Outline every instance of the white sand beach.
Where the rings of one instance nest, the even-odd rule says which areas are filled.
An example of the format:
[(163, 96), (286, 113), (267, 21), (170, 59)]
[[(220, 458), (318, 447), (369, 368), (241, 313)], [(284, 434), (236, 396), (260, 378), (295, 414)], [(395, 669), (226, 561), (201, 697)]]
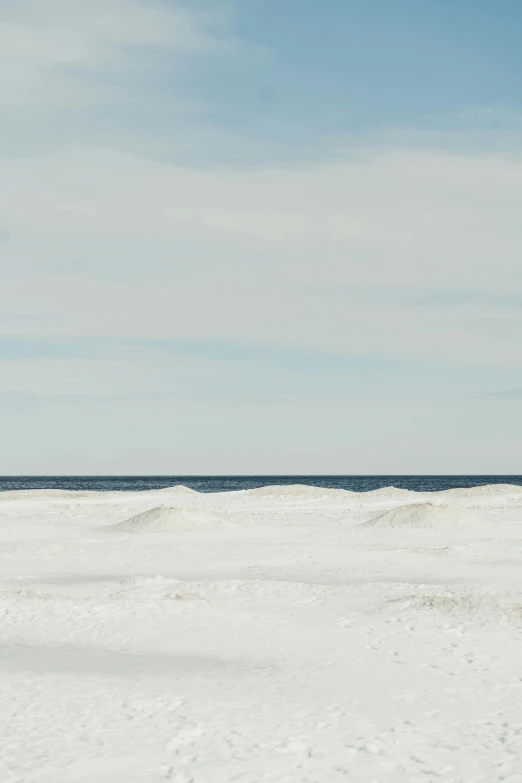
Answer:
[(422, 494), (390, 489), (361, 493), (296, 486), (214, 494), (179, 489), (139, 492), (6, 491), (0, 495), (0, 779), (1, 783), (315, 783), (443, 781), (447, 783), (522, 782), (522, 487), (494, 486)]

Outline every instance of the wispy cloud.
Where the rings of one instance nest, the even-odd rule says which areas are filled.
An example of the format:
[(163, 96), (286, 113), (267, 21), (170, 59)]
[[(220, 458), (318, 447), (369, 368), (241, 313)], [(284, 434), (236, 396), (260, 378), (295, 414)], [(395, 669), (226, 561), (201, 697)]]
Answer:
[(53, 150), (92, 147), (128, 149), (141, 154), (160, 156), (172, 146), (182, 148), (198, 130), (197, 118), (213, 109), (184, 87), (184, 76), (203, 63), (229, 58), (248, 58), (248, 48), (227, 34), (227, 9), (162, 0), (94, 0), (85, 4), (79, 0), (52, 0), (44, 3), (4, 0), (1, 7), (0, 47), (3, 65), (0, 75), (0, 149), (7, 155), (36, 155)]
[(0, 106), (44, 106), (61, 109), (111, 100), (125, 101), (129, 96), (127, 91), (143, 84), (143, 71), (151, 77), (160, 62), (167, 72), (176, 68), (176, 58), (187, 53), (219, 52), (220, 40), (204, 30), (205, 18), (189, 11), (180, 4), (167, 4), (153, 0), (92, 0), (87, 4), (77, 0), (51, 0), (43, 4), (25, 0), (19, 0), (15, 3), (3, 3), (0, 42), (4, 64), (0, 85)]
[(522, 309), (522, 294), (514, 293), (494, 293), (486, 291), (440, 289), (434, 288), (430, 290), (422, 290), (414, 292), (405, 291), (401, 298), (405, 304), (421, 307), (459, 308), (500, 309), (511, 309), (518, 310)]
[(474, 399), (491, 400), (502, 400), (506, 401), (511, 400), (522, 400), (522, 389), (508, 389), (504, 390), (490, 392), (486, 392), (475, 396)]

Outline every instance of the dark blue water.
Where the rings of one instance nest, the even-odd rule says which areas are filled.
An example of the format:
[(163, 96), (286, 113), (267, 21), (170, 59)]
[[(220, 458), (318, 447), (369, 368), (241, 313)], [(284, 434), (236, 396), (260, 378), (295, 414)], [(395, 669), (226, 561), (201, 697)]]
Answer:
[(46, 476), (26, 476), (0, 477), (0, 491), (32, 489), (57, 489), (81, 491), (139, 491), (164, 488), (178, 484), (182, 484), (200, 492), (217, 492), (239, 490), (271, 485), (303, 484), (327, 488), (339, 488), (360, 492), (391, 486), (417, 491), (436, 491), (459, 487), (469, 487), (497, 483), (522, 485), (522, 476), (518, 475), (489, 476), (485, 475), (446, 476), (424, 475), (416, 476), (406, 475), (377, 475), (289, 476), (275, 476)]

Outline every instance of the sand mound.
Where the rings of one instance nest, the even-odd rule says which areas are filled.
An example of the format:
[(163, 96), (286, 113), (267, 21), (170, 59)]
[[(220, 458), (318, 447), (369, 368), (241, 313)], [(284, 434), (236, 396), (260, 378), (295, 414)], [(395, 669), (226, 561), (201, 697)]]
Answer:
[(175, 485), (175, 486), (163, 488), (158, 490), (149, 490), (149, 492), (159, 493), (163, 493), (168, 494), (166, 493), (187, 494), (198, 494), (196, 490), (183, 485)]
[(518, 625), (522, 622), (522, 605), (516, 595), (502, 595), (474, 593), (470, 592), (460, 593), (447, 590), (441, 592), (428, 594), (422, 593), (411, 594), (388, 600), (388, 606), (395, 612), (398, 608), (407, 613), (418, 612), (461, 615), (462, 619), (473, 620), (483, 623), (492, 623), (497, 624), (514, 623)]
[(179, 494), (193, 495), (198, 494), (197, 491), (183, 485), (177, 485), (171, 487), (139, 491), (126, 489), (120, 490), (67, 490), (55, 488), (51, 489), (34, 489), (12, 490), (0, 491), (0, 501), (5, 500), (22, 500), (26, 499), (39, 500), (49, 499), (64, 500), (83, 499), (119, 497), (127, 493), (138, 494)]
[(313, 497), (343, 493), (343, 495), (350, 494), (346, 490), (331, 488), (326, 488), (314, 486), (294, 484), (295, 485), (272, 485), (246, 490), (246, 494), (268, 496)]
[(505, 484), (488, 484), (467, 488), (463, 487), (440, 491), (438, 494), (441, 496), (447, 495), (461, 497), (474, 497), (472, 496), (488, 497), (502, 495), (509, 495), (513, 494), (518, 495), (522, 493), (522, 486)]
[(396, 486), (388, 486), (360, 493), (361, 494), (366, 496), (377, 497), (382, 497), (386, 498), (391, 497), (405, 496), (413, 494), (410, 490), (394, 487)]
[(0, 493), (0, 500), (15, 500), (32, 499), (36, 500), (55, 499), (67, 499), (88, 498), (111, 494), (114, 493), (91, 491), (53, 489), (26, 489), (24, 490), (7, 490)]
[(204, 528), (217, 526), (221, 524), (221, 520), (217, 517), (202, 510), (198, 509), (177, 508), (165, 506), (159, 506), (131, 517), (118, 523), (105, 528), (106, 532), (128, 534), (141, 534), (173, 532), (182, 529)]
[(425, 503), (404, 505), (386, 512), (363, 524), (367, 526), (386, 527), (438, 528), (446, 528), (474, 526), (481, 525), (478, 517), (465, 509), (444, 504), (429, 503)]

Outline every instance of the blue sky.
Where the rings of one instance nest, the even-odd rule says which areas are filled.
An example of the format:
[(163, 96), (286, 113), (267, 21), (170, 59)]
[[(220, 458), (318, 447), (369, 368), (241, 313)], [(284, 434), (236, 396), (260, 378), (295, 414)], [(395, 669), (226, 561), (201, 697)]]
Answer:
[(310, 132), (338, 134), (381, 126), (416, 125), (446, 128), (464, 122), (467, 109), (512, 108), (520, 104), (519, 81), (521, 59), (519, 36), (522, 12), (519, 2), (423, 1), (413, 0), (369, 0), (363, 3), (341, 0), (319, 3), (314, 0), (290, 0), (286, 2), (246, 1), (239, 6), (232, 28), (234, 33), (259, 48), (260, 53), (242, 73), (235, 73), (228, 63), (211, 78), (207, 71), (202, 79), (194, 78), (195, 87), (211, 100), (217, 88), (222, 102), (217, 113), (225, 121), (251, 125), (261, 130), (264, 123), (306, 123)]
[(522, 399), (522, 146), (520, 4), (515, 2), (309, 1), (175, 2), (171, 0), (48, 0), (44, 3), (0, 1), (0, 45), (6, 65), (0, 76), (0, 265), (0, 423), (5, 444), (0, 457), (0, 473), (521, 473)]

